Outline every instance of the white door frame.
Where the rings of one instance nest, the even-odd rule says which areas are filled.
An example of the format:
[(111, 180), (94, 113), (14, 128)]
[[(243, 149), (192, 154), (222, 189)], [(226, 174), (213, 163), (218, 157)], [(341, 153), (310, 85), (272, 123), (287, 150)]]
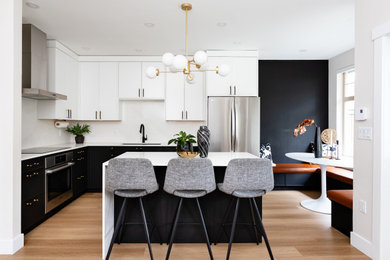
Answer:
[(390, 242), (390, 188), (388, 187), (390, 183), (390, 170), (387, 164), (390, 160), (390, 20), (389, 22), (374, 29), (372, 33), (372, 38), (374, 42), (374, 105), (373, 109), (374, 114), (373, 159), (373, 217), (372, 228), (373, 232), (372, 241), (373, 248), (372, 253), (373, 260), (384, 260), (390, 259), (390, 250), (389, 246)]

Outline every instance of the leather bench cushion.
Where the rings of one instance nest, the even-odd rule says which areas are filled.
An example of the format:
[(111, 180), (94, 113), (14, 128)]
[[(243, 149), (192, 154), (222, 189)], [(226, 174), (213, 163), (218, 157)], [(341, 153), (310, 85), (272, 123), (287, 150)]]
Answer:
[(327, 193), (330, 200), (338, 203), (348, 208), (352, 209), (353, 207), (353, 190), (329, 190)]

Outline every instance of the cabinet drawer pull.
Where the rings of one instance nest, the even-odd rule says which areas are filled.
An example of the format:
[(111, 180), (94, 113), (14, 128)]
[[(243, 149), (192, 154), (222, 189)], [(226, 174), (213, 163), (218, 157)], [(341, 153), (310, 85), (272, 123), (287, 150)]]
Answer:
[(186, 111), (186, 119), (188, 119), (188, 111)]
[(142, 97), (144, 97), (144, 89), (142, 89)]
[(27, 206), (31, 206), (33, 204), (31, 202), (27, 202), (26, 205)]
[(184, 111), (182, 111), (182, 121), (184, 118)]
[(95, 111), (95, 119), (97, 119), (97, 111)]
[(99, 118), (102, 119), (102, 113), (103, 112), (99, 111)]
[(232, 86), (230, 86), (230, 95), (232, 95)]
[(140, 87), (138, 90), (138, 97), (140, 97)]
[(34, 202), (38, 202), (40, 200), (38, 199), (33, 199)]
[(236, 95), (236, 86), (234, 86), (234, 95)]

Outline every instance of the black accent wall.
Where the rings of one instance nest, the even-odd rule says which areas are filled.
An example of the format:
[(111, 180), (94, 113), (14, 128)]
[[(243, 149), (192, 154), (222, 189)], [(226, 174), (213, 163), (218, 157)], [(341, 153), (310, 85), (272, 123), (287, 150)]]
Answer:
[(315, 130), (314, 126), (307, 127), (307, 132), (297, 137), (293, 137), (293, 130), (300, 122), (307, 118), (315, 120), (322, 130), (328, 127), (328, 60), (293, 61), (277, 60), (259, 60), (259, 94), (261, 98), (261, 144), (270, 143), (272, 148), (273, 159), (275, 163), (296, 163), (298, 162), (284, 156), (286, 152), (305, 152), (309, 151), (310, 143), (314, 141)]

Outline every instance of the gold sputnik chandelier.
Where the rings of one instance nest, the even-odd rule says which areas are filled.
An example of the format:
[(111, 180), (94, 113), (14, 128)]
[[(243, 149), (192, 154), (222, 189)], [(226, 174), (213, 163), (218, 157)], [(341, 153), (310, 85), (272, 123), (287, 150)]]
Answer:
[(162, 71), (157, 68), (153, 67), (148, 67), (146, 71), (146, 77), (153, 79), (157, 77), (162, 73), (182, 73), (186, 76), (186, 80), (189, 84), (194, 82), (194, 72), (215, 71), (219, 75), (224, 77), (228, 75), (230, 71), (229, 66), (224, 64), (220, 66), (216, 66), (215, 68), (204, 68), (207, 62), (207, 53), (202, 50), (197, 51), (194, 55), (192, 59), (188, 59), (188, 13), (192, 8), (192, 4), (188, 3), (181, 4), (181, 8), (185, 13), (185, 56), (180, 54), (176, 56), (169, 52), (165, 53), (162, 57), (162, 63), (169, 69), (165, 71)]

